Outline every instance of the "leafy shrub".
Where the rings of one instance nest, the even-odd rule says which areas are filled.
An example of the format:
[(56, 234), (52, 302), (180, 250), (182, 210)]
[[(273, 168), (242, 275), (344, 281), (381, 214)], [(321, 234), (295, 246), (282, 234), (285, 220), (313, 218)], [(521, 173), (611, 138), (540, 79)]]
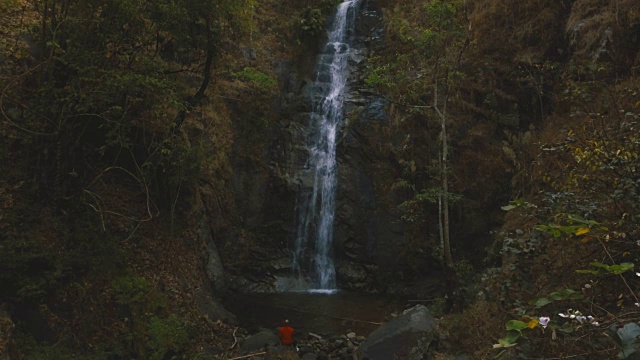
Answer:
[(112, 283), (114, 290), (116, 302), (122, 305), (125, 305), (135, 303), (140, 303), (146, 300), (152, 289), (151, 284), (149, 284), (147, 280), (141, 277), (131, 276), (125, 276), (114, 279)]
[(149, 358), (153, 360), (163, 360), (169, 352), (178, 353), (184, 349), (188, 342), (188, 334), (185, 325), (173, 314), (164, 320), (157, 317), (151, 318), (148, 325), (148, 337), (147, 348), (149, 351)]
[(303, 39), (308, 38), (314, 38), (321, 34), (324, 28), (325, 20), (323, 15), (321, 9), (315, 8), (307, 8), (302, 15), (302, 17), (299, 22), (299, 28)]
[(276, 81), (273, 77), (258, 70), (252, 67), (245, 67), (243, 70), (234, 74), (239, 80), (249, 83), (256, 86), (260, 90), (266, 91), (274, 89), (277, 85)]

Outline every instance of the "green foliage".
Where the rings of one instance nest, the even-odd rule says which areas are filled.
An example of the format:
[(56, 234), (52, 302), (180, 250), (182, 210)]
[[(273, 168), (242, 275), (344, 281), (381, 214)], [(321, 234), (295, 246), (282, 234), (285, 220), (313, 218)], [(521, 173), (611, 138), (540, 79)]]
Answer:
[(325, 24), (325, 19), (321, 9), (315, 8), (307, 8), (303, 13), (301, 18), (299, 21), (299, 29), (302, 35), (301, 35), (303, 39), (311, 39), (315, 38), (323, 32)]
[[(402, 220), (409, 222), (413, 222), (424, 219), (424, 207), (428, 204), (437, 204), (440, 196), (444, 195), (440, 188), (430, 188), (414, 194), (412, 198), (401, 203), (397, 208), (403, 211)], [(459, 194), (449, 192), (448, 194), (450, 203), (454, 204), (463, 200), (463, 196)], [(408, 189), (413, 189), (412, 185), (403, 180), (394, 183), (394, 188), (398, 190), (402, 186)]]
[(32, 338), (18, 331), (14, 336), (15, 342), (23, 354), (26, 354), (29, 360), (67, 360), (71, 359), (78, 360), (105, 360), (109, 359), (109, 352), (104, 350), (100, 346), (96, 348), (89, 354), (81, 354), (75, 353), (60, 343), (54, 344), (39, 343)]
[(327, 13), (328, 12), (335, 10), (336, 6), (342, 2), (342, 0), (320, 0), (320, 5), (319, 5), (323, 12)]
[(0, 278), (0, 285), (4, 289), (3, 296), (5, 301), (10, 299), (16, 301), (36, 301), (43, 298), (49, 291), (55, 285), (62, 274), (62, 266), (60, 257), (53, 253), (36, 241), (23, 241), (25, 242), (12, 243), (2, 249), (4, 250), (0, 256), (1, 265)]
[(457, 10), (456, 6), (460, 6), (458, 1), (454, 2), (437, 0), (433, 0), (426, 3), (423, 7), (429, 19), (430, 24), (436, 29), (440, 31), (445, 31), (450, 30), (454, 27), (457, 26), (455, 17)]
[(527, 324), (521, 321), (517, 320), (509, 320), (505, 325), (507, 331), (514, 330), (520, 332), (528, 327)]
[(509, 211), (522, 206), (534, 206), (534, 205), (527, 202), (523, 199), (516, 199), (509, 202), (509, 205), (502, 206), (501, 209), (505, 211)]
[(599, 230), (607, 230), (609, 229), (601, 225), (597, 222), (593, 220), (587, 220), (579, 216), (571, 214), (564, 216), (571, 224), (569, 225), (559, 225), (555, 224), (545, 225), (537, 225), (535, 228), (556, 238), (564, 236), (570, 236), (574, 235), (579, 236), (584, 235), (590, 232), (592, 228)]
[(589, 274), (598, 276), (611, 275), (619, 275), (629, 271), (633, 271), (635, 264), (626, 262), (625, 263), (609, 265), (598, 262), (591, 262), (590, 265), (596, 269), (594, 270), (576, 270), (577, 273), (584, 274)]
[(14, 9), (19, 5), (19, 1), (17, 0), (0, 0), (0, 11), (7, 11), (11, 9)]
[(148, 327), (148, 338), (147, 347), (149, 351), (149, 359), (154, 360), (164, 360), (169, 352), (175, 354), (184, 351), (189, 339), (185, 325), (173, 314), (165, 319), (161, 319), (157, 317), (153, 317), (149, 320)]
[(536, 308), (541, 308), (556, 301), (573, 300), (578, 300), (583, 299), (584, 295), (571, 289), (565, 289), (559, 292), (553, 292), (544, 297), (528, 302)]
[(517, 331), (508, 331), (506, 336), (502, 338), (498, 339), (498, 344), (494, 344), (492, 348), (508, 348), (517, 345), (516, 341), (520, 338), (521, 334), (521, 332)]
[(365, 81), (366, 86), (376, 89), (380, 91), (386, 91), (391, 90), (395, 87), (395, 82), (391, 78), (391, 64), (384, 64), (384, 65), (376, 67), (370, 70), (367, 77)]
[(141, 303), (147, 301), (153, 288), (145, 278), (134, 276), (122, 276), (112, 280), (112, 285), (116, 302), (122, 305), (128, 305), (134, 303)]
[(187, 326), (174, 314), (169, 314), (167, 310), (166, 298), (151, 285), (144, 277), (126, 275), (116, 278), (112, 283), (114, 298), (118, 304), (129, 310), (130, 314), (130, 328), (127, 336), (122, 338), (122, 342), (126, 347), (134, 349), (138, 357), (159, 360), (165, 359), (169, 354), (180, 354), (185, 352), (189, 341)]
[(276, 80), (271, 76), (251, 67), (246, 67), (241, 71), (236, 73), (233, 75), (242, 81), (252, 84), (260, 90), (264, 91), (268, 91), (272, 90), (276, 88), (277, 84)]

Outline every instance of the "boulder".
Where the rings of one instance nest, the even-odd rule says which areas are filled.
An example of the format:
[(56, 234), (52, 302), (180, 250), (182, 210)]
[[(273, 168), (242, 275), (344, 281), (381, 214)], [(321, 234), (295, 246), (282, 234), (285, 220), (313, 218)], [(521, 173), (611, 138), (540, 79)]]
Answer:
[(280, 341), (277, 335), (271, 331), (267, 330), (263, 330), (245, 339), (240, 346), (240, 350), (244, 353), (249, 353), (257, 351), (265, 348), (269, 346), (275, 346), (280, 344)]
[(234, 314), (231, 313), (227, 310), (218, 302), (210, 296), (203, 290), (198, 290), (195, 294), (196, 303), (201, 313), (212, 321), (214, 322), (220, 320), (228, 324), (233, 325), (237, 325), (237, 319)]
[(224, 280), (224, 270), (222, 264), (213, 236), (211, 229), (206, 220), (206, 217), (202, 217), (198, 224), (196, 229), (198, 238), (198, 243), (205, 244), (207, 257), (205, 269), (208, 278), (216, 296), (223, 296), (226, 291), (226, 286)]
[(370, 334), (368, 338), (356, 351), (357, 359), (364, 360), (386, 360), (390, 359), (419, 360), (423, 359), (433, 339), (434, 335), (435, 320), (429, 309), (422, 305), (418, 305), (405, 311), (400, 315), (385, 324)]
[(307, 353), (302, 356), (302, 360), (317, 360), (319, 356), (313, 353)]

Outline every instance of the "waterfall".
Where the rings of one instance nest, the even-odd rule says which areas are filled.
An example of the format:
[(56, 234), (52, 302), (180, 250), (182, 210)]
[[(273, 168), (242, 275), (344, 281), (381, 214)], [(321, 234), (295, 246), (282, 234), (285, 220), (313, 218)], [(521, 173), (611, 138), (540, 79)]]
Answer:
[(302, 192), (298, 201), (298, 223), (293, 260), (294, 274), (299, 277), (311, 275), (311, 286), (319, 290), (329, 291), (336, 289), (336, 274), (332, 256), (332, 246), (337, 180), (336, 143), (340, 124), (343, 118), (344, 91), (348, 75), (347, 61), (354, 30), (355, 17), (359, 0), (349, 0), (343, 2), (338, 6), (328, 33), (328, 39), (323, 51), (319, 56), (316, 67), (317, 73), (314, 85), (315, 96), (309, 121), (310, 133), (307, 140), (309, 155), (307, 166), (313, 179), (313, 186), (311, 190)]

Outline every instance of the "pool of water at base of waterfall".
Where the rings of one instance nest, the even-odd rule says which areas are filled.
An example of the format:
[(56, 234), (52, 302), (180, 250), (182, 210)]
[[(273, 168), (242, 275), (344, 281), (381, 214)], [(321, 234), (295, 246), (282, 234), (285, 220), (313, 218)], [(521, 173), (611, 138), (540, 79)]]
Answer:
[(310, 332), (326, 337), (345, 334), (354, 331), (357, 335), (366, 336), (379, 327), (381, 323), (388, 319), (392, 313), (402, 311), (406, 303), (397, 299), (370, 294), (361, 294), (342, 291), (332, 293), (292, 292), (243, 294), (235, 294), (228, 296), (223, 303), (227, 309), (237, 316), (240, 326), (252, 333), (257, 331), (261, 328), (274, 329), (282, 325), (286, 318), (300, 337)]

